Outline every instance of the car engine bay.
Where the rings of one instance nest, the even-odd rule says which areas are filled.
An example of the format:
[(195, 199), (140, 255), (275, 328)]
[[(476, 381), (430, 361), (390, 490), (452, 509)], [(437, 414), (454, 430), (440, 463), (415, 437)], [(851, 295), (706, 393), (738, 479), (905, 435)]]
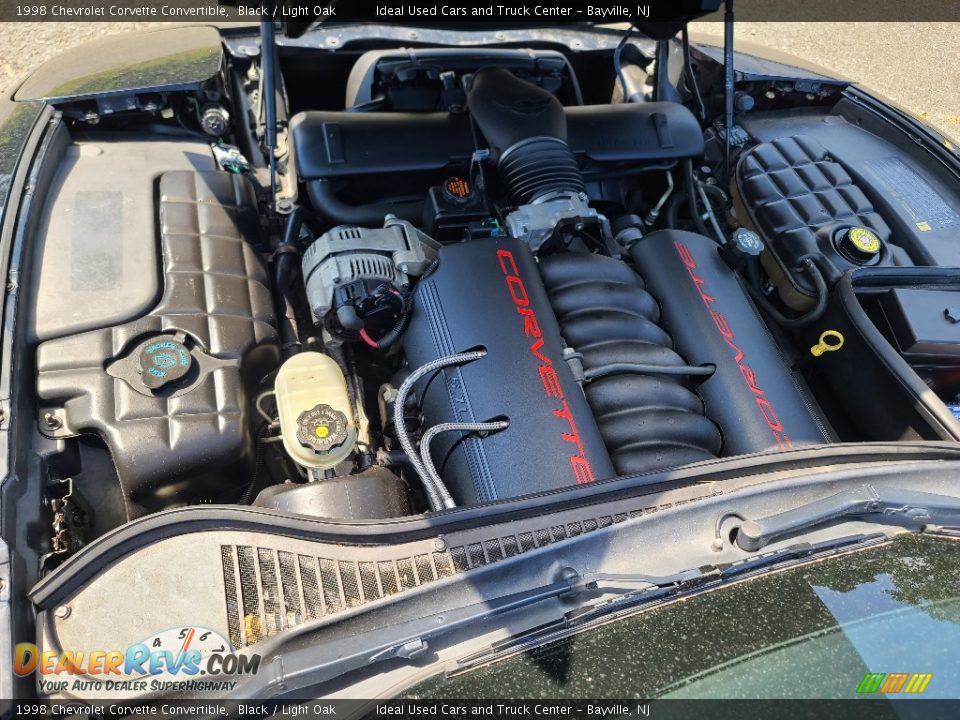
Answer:
[[(37, 446), (46, 480), (42, 572), (54, 569), (88, 543), (135, 519), (181, 507), (208, 504), (242, 505), (349, 523), (437, 513), (741, 456), (839, 443), (960, 439), (959, 283), (945, 268), (960, 264), (960, 192), (951, 172), (844, 83), (741, 76), (733, 125), (724, 123), (722, 64), (683, 43), (677, 68), (661, 64), (654, 41), (633, 45), (619, 72), (609, 50), (583, 54), (554, 48), (354, 48), (344, 53), (288, 44), (271, 60), (229, 41), (221, 72), (200, 91), (169, 91), (147, 110), (140, 100), (119, 109), (89, 100), (65, 102), (49, 155), (55, 157), (28, 276), (34, 301), (27, 331), (36, 371)], [(263, 97), (274, 91), (276, 119)]]

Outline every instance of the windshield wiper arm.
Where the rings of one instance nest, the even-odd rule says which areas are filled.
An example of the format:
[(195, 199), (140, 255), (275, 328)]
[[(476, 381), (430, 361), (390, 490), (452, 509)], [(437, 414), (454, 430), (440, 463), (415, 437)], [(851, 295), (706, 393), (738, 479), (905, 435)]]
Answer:
[(657, 578), (653, 576), (600, 574), (583, 575), (583, 581), (572, 585), (572, 591), (600, 588), (607, 581), (615, 580), (619, 583), (641, 583), (649, 586), (639, 590), (625, 591), (612, 598), (573, 609), (557, 620), (509, 637), (460, 658), (448, 676), (454, 676), (499, 658), (533, 649), (561, 639), (592, 625), (618, 615), (628, 615), (695, 592), (704, 587), (717, 586), (767, 571), (771, 568), (806, 562), (812, 558), (823, 557), (887, 541), (889, 537), (881, 532), (868, 535), (856, 535), (814, 543), (801, 543), (728, 564), (702, 566), (673, 576)]
[(841, 518), (881, 514), (885, 518), (893, 518), (912, 523), (927, 524), (934, 518), (946, 517), (953, 522), (960, 520), (960, 497), (909, 490), (884, 488), (879, 490), (871, 484), (864, 484), (765, 518), (744, 520), (737, 530), (736, 543), (742, 550), (757, 551), (779, 537)]

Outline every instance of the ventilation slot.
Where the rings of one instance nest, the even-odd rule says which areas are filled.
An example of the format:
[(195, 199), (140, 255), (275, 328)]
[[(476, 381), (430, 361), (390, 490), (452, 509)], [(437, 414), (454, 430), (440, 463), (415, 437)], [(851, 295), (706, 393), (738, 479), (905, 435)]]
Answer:
[(362, 237), (362, 233), (360, 229), (355, 227), (343, 228), (337, 231), (337, 239), (340, 241), (347, 241), (358, 240)]
[(371, 254), (355, 254), (350, 256), (345, 273), (351, 280), (368, 279), (390, 281), (394, 279), (395, 272), (392, 259), (384, 256)]
[(224, 576), (225, 608), (230, 641), (235, 648), (245, 647), (288, 629), (332, 614), (480, 567), (571, 537), (626, 520), (626, 513), (613, 517), (607, 516), (511, 535), (404, 558), (357, 561), (311, 556), (273, 548), (229, 545), (221, 545), (221, 559)]

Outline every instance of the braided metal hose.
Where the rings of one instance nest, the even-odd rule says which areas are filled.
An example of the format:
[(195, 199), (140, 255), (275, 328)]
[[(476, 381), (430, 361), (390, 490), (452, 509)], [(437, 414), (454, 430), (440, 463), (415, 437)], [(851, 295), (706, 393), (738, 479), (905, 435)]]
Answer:
[[(443, 368), (465, 364), (483, 358), (486, 354), (486, 350), (478, 350), (441, 357), (427, 363), (413, 371), (399, 387), (394, 406), (394, 424), (396, 436), (412, 467), (423, 483), (432, 510), (437, 511), (453, 506), (449, 493), (439, 478), (429, 472), (417, 451), (407, 431), (404, 416), (404, 408), (407, 398), (417, 381), (429, 374)], [(451, 504), (447, 504), (447, 499)]]
[(510, 424), (506, 421), (442, 423), (432, 427), (422, 435), (420, 445), (421, 457), (424, 467), (430, 476), (432, 481), (440, 494), (443, 505), (447, 508), (457, 507), (445, 486), (433, 462), (430, 452), (430, 443), (440, 433), (452, 431), (463, 431), (473, 433), (487, 433), (506, 429)]

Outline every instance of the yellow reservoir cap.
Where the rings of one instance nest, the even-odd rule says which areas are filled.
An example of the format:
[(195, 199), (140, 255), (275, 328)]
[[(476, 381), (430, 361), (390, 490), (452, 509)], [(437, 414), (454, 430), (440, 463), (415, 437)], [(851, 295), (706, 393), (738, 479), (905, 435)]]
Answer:
[(879, 257), (882, 246), (882, 241), (876, 233), (866, 227), (856, 226), (845, 230), (837, 241), (837, 248), (844, 257), (854, 263), (863, 265), (875, 262)]
[(875, 253), (879, 251), (880, 247), (880, 240), (876, 234), (864, 227), (856, 227), (850, 230), (850, 237), (851, 243), (864, 253)]
[(276, 399), (283, 443), (287, 453), (304, 468), (324, 470), (333, 468), (348, 458), (354, 450), (356, 442), (356, 431), (345, 378), (339, 365), (330, 356), (314, 352), (302, 352), (288, 359), (279, 369), (275, 382)]

